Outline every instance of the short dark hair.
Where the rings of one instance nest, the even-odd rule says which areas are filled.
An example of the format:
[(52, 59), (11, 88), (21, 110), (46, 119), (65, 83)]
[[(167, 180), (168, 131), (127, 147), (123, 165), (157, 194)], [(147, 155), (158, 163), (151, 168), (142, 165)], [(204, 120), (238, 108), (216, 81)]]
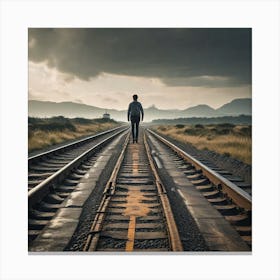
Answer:
[(133, 96), (133, 100), (137, 100), (138, 99), (138, 95), (134, 94)]

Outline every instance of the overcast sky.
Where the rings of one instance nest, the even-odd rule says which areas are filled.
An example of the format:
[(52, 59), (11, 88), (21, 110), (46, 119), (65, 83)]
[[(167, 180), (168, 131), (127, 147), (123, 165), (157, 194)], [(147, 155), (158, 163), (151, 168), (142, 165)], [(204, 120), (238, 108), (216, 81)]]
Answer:
[(244, 28), (236, 29), (223, 28), (181, 29), (116, 29), (112, 28), (98, 29), (53, 29), (31, 28), (29, 32), (29, 99), (59, 102), (66, 101), (71, 101), (105, 108), (126, 109), (133, 93), (137, 95), (145, 108), (154, 104), (159, 108), (165, 109), (172, 108), (183, 109), (200, 104), (207, 104), (216, 108), (236, 98), (244, 98), (251, 97), (251, 29)]

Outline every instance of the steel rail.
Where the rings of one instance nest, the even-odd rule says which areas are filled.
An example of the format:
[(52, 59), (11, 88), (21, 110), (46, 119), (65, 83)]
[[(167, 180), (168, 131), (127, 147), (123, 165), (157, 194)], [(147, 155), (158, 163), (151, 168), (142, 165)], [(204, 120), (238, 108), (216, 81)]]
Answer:
[(154, 175), (156, 180), (155, 181), (156, 185), (164, 212), (165, 218), (166, 218), (169, 241), (172, 251), (183, 251), (183, 248), (179, 234), (176, 224), (168, 198), (165, 188), (161, 181), (156, 168), (153, 160), (151, 154), (146, 137), (146, 134), (144, 134), (144, 143), (150, 166)]
[(149, 129), (146, 130), (153, 135), (163, 143), (169, 147), (181, 157), (192, 164), (197, 170), (201, 170), (203, 175), (205, 175), (213, 184), (217, 186), (232, 199), (232, 201), (242, 208), (246, 210), (251, 211), (252, 205), (252, 198), (250, 195), (235, 184), (208, 167), (175, 145), (155, 132)]
[[(97, 247), (106, 213), (106, 210), (115, 191), (117, 177), (122, 164), (129, 139), (129, 134), (123, 146), (122, 150), (115, 167), (110, 178), (107, 183), (105, 189), (103, 193), (103, 197), (98, 209), (89, 233), (88, 237), (84, 246), (83, 251), (95, 251)], [(144, 134), (144, 143), (148, 157), (149, 164), (153, 173), (155, 177), (155, 182), (160, 199), (167, 225), (168, 238), (172, 251), (183, 251), (183, 247), (181, 242), (176, 224), (173, 215), (168, 199), (165, 189), (158, 175), (152, 159), (150, 154), (150, 150)]]
[(127, 125), (123, 125), (112, 129), (101, 132), (101, 133), (90, 136), (87, 137), (70, 143), (57, 148), (52, 149), (48, 151), (29, 157), (28, 159), (29, 165), (31, 161), (36, 161), (42, 158), (43, 157), (48, 156), (53, 153), (67, 149), (71, 148), (76, 145), (78, 144), (82, 144), (89, 141), (115, 131), (124, 127), (127, 127)]
[(105, 216), (105, 211), (111, 199), (115, 192), (116, 182), (117, 176), (124, 158), (125, 151), (129, 141), (129, 133), (123, 145), (122, 150), (112, 173), (105, 187), (103, 194), (103, 196), (96, 215), (91, 227), (88, 237), (84, 246), (83, 251), (95, 251), (98, 243), (102, 226)]
[(31, 208), (36, 203), (40, 202), (47, 194), (51, 192), (51, 190), (55, 189), (58, 184), (61, 183), (66, 176), (71, 173), (72, 170), (76, 168), (84, 161), (88, 158), (97, 150), (102, 147), (109, 142), (118, 135), (122, 133), (128, 129), (126, 128), (121, 130), (108, 137), (99, 143), (95, 145), (77, 157), (62, 168), (43, 181), (28, 192), (28, 207)]

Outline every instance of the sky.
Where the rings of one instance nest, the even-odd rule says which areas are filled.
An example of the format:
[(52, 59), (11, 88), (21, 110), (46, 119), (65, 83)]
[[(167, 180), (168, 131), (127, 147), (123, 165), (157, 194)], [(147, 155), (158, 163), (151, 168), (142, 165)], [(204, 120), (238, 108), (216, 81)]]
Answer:
[(247, 28), (81, 28), (30, 28), (28, 37), (29, 81), (29, 100), (35, 100), (59, 102), (68, 101), (101, 107), (122, 110), (127, 108), (133, 94), (137, 94), (144, 108), (154, 105), (161, 109), (182, 109), (201, 104), (207, 104), (215, 109), (237, 98), (251, 98), (251, 29)]

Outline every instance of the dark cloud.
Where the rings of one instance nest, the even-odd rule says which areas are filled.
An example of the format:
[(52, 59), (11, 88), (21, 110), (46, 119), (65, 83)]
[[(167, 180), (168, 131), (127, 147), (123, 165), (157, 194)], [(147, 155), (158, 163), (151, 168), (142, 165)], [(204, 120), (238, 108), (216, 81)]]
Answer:
[(239, 86), (242, 84), (246, 84), (246, 82), (244, 81), (237, 80), (237, 79), (233, 77), (213, 76), (194, 76), (196, 77), (191, 77), (169, 78), (165, 78), (164, 80), (165, 84), (169, 85), (170, 86), (185, 86), (187, 85), (193, 87), (232, 87)]
[(164, 29), (126, 29), (115, 29), (111, 28), (107, 29), (53, 29), (31, 28), (29, 32), (29, 59), (35, 62), (46, 61), (50, 67), (55, 67), (59, 70), (86, 80), (96, 76), (103, 72), (126, 75), (161, 78), (164, 83), (171, 86), (181, 86), (185, 85), (194, 86), (229, 86), (251, 84), (251, 29), (245, 28), (232, 28)]

